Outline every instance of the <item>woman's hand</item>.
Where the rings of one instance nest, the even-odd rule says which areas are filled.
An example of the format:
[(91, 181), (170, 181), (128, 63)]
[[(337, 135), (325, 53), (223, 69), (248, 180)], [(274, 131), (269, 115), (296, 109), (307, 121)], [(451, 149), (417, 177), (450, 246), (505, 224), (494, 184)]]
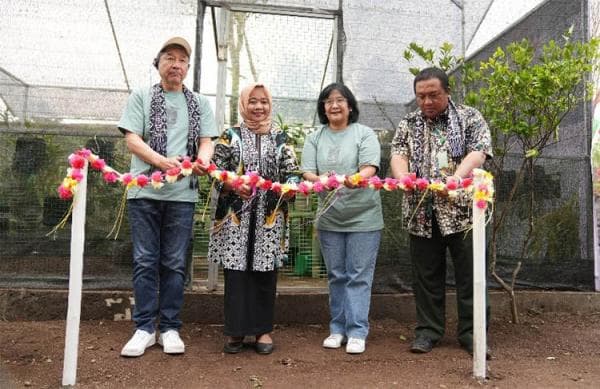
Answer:
[(303, 179), (311, 182), (315, 182), (320, 180), (320, 176), (310, 172), (305, 172), (301, 175)]
[(295, 192), (291, 191), (288, 191), (282, 195), (282, 199), (286, 201), (293, 199), (295, 196)]
[(344, 183), (344, 186), (347, 188), (351, 189), (355, 189), (360, 187), (360, 185), (354, 184), (351, 179), (350, 176), (346, 176)]
[(236, 190), (236, 194), (237, 192), (238, 196), (245, 200), (251, 199), (252, 195), (252, 191), (249, 185), (245, 184), (240, 185)]
[(357, 173), (351, 175), (347, 175), (344, 182), (344, 186), (350, 189), (360, 188), (362, 187), (361, 182), (364, 184), (366, 180), (367, 180), (373, 176), (377, 173), (377, 167), (370, 165), (364, 165), (360, 167)]
[(239, 187), (235, 188), (228, 182), (224, 182), (223, 185), (222, 189), (224, 193), (229, 193), (233, 192), (237, 195), (244, 200), (249, 200), (252, 196), (252, 191), (250, 187), (246, 184), (240, 185)]

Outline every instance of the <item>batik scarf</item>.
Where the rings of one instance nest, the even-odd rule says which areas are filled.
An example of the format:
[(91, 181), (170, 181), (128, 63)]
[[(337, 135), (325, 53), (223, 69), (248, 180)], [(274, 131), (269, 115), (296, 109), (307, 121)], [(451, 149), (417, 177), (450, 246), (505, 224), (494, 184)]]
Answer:
[[(465, 144), (463, 127), (460, 115), (453, 101), (449, 98), (447, 110), (447, 138), (449, 150), (452, 159), (459, 159), (465, 155)], [(416, 118), (414, 132), (414, 138), (419, 144), (414, 147), (413, 156), (417, 175), (420, 176), (419, 171), (418, 171), (422, 165), (424, 156), (423, 153), (422, 140), (424, 139), (426, 120), (422, 115), (416, 115)]]
[[(165, 93), (159, 82), (152, 87), (151, 92), (149, 139), (149, 146), (155, 151), (163, 156), (167, 156), (167, 119)], [(182, 91), (185, 97), (187, 105), (189, 129), (188, 131), (187, 154), (195, 161), (197, 154), (197, 144), (200, 133), (200, 109), (197, 100), (191, 91), (183, 85)]]

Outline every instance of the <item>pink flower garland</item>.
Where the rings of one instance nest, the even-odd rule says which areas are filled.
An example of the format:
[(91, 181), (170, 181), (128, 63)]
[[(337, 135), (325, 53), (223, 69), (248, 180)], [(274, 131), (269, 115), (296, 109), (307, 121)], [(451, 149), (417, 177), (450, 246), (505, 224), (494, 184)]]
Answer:
[[(493, 203), (493, 175), (478, 168), (474, 170), (474, 175), (480, 175), (482, 179), (480, 184), (474, 189), (472, 177), (459, 180), (449, 179), (445, 182), (438, 180), (429, 181), (418, 177), (413, 173), (405, 176), (400, 179), (388, 178), (382, 179), (376, 176), (366, 178), (358, 173), (349, 176), (332, 174), (315, 182), (305, 181), (298, 183), (287, 183), (283, 184), (262, 178), (255, 172), (248, 172), (242, 176), (230, 171), (219, 170), (215, 164), (211, 163), (208, 169), (208, 173), (213, 179), (223, 182), (227, 182), (235, 188), (244, 185), (250, 186), (252, 190), (271, 190), (279, 194), (293, 193), (308, 196), (312, 193), (336, 190), (349, 182), (355, 187), (391, 191), (397, 190), (412, 191), (416, 190), (422, 192), (427, 190), (445, 192), (452, 198), (458, 195), (459, 189), (472, 192), (478, 208), (485, 209), (488, 203)], [(102, 172), (104, 181), (110, 184), (120, 181), (127, 190), (133, 187), (143, 188), (149, 184), (156, 190), (160, 189), (166, 183), (175, 183), (180, 177), (192, 175), (192, 165), (190, 157), (185, 157), (180, 167), (170, 169), (166, 172), (154, 171), (150, 177), (143, 175), (134, 176), (130, 173), (120, 173), (110, 167), (101, 159), (86, 149), (81, 149), (72, 154), (68, 158), (70, 166), (65, 177), (57, 190), (61, 199), (68, 200), (72, 198), (83, 175), (81, 171), (87, 161), (93, 169)]]
[(180, 168), (169, 169), (164, 175), (161, 171), (154, 171), (150, 177), (143, 174), (134, 176), (130, 173), (120, 173), (107, 165), (105, 161), (87, 149), (80, 149), (69, 156), (68, 159), (70, 167), (67, 171), (67, 175), (57, 189), (60, 198), (64, 200), (68, 200), (72, 198), (77, 189), (78, 183), (82, 180), (83, 176), (81, 169), (83, 169), (87, 160), (92, 169), (100, 171), (105, 182), (112, 184), (120, 181), (127, 190), (133, 187), (142, 188), (150, 184), (155, 189), (159, 189), (166, 183), (174, 183), (182, 176), (188, 176), (192, 174), (192, 169), (193, 165), (189, 157), (184, 157)]

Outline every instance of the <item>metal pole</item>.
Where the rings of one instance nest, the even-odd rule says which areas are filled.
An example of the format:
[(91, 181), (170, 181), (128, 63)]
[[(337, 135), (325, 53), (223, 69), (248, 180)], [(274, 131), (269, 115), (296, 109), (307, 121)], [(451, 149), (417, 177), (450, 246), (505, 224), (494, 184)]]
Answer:
[(346, 41), (346, 38), (344, 30), (343, 13), (343, 0), (339, 0), (338, 16), (336, 18), (337, 27), (336, 36), (337, 41), (336, 44), (336, 58), (337, 62), (336, 71), (336, 82), (343, 83), (343, 67), (344, 53)]
[(79, 184), (73, 199), (73, 209), (71, 230), (70, 265), (68, 304), (68, 309), (66, 321), (66, 330), (64, 356), (63, 377), (62, 382), (63, 386), (73, 386), (76, 382), (77, 362), (78, 354), (79, 336), (80, 314), (81, 310), (82, 290), (83, 258), (85, 238), (85, 223), (88, 164), (86, 160), (82, 173), (83, 177)]
[(225, 120), (225, 114), (226, 98), (225, 94), (226, 90), (227, 73), (228, 49), (227, 33), (229, 28), (229, 11), (221, 7), (219, 11), (217, 27), (217, 54), (218, 68), (217, 77), (216, 110), (215, 115), (218, 129), (223, 130)]
[[(227, 64), (228, 40), (227, 42), (230, 16), (230, 11), (220, 7), (219, 11), (217, 27), (217, 57), (218, 63), (215, 116), (218, 130), (221, 131), (224, 129), (225, 116), (226, 96), (225, 92), (227, 80)], [(208, 275), (207, 286), (208, 290), (214, 290), (217, 288), (218, 274), (218, 264), (210, 262), (208, 268)], [(213, 18), (213, 23), (217, 22)]]
[[(473, 375), (480, 380), (485, 380), (486, 375), (486, 280), (485, 227), (485, 209), (481, 209), (476, 205), (475, 198), (472, 205), (473, 213), (473, 232), (472, 236), (473, 242), (473, 352)], [(482, 179), (481, 174), (475, 174), (474, 185), (478, 187)]]
[(206, 5), (204, 1), (200, 1), (198, 5), (197, 15), (196, 22), (196, 34), (194, 54), (194, 60), (193, 83), (193, 90), (196, 92), (200, 92), (201, 74), (202, 47), (203, 41), (203, 28)]
[(125, 83), (128, 91), (131, 90), (123, 60), (114, 25), (107, 0), (104, 1), (104, 2), (112, 33), (113, 37), (116, 47), (120, 63), (124, 78)]
[[(465, 6), (466, 0), (462, 0), (461, 15), (461, 53), (463, 60), (463, 64), (466, 60), (465, 27), (466, 23), (465, 18)], [(462, 93), (461, 100), (464, 101), (466, 94), (466, 88), (464, 78), (461, 81), (461, 91)]]
[(465, 28), (466, 24), (465, 15), (465, 6), (466, 0), (462, 0), (461, 13), (461, 51), (463, 59), (463, 60), (466, 59), (466, 45)]
[[(460, 9), (461, 13), (461, 55), (464, 62), (466, 59), (466, 46), (465, 27), (466, 23), (465, 18), (465, 6), (466, 0), (450, 0), (456, 7)], [(461, 94), (462, 92), (461, 100), (465, 98), (466, 94), (466, 90), (464, 82), (463, 83), (461, 79)]]
[(28, 118), (29, 100), (30, 87), (26, 85), (25, 90), (25, 94), (24, 99), (22, 116), (21, 121), (24, 128), (25, 126)]

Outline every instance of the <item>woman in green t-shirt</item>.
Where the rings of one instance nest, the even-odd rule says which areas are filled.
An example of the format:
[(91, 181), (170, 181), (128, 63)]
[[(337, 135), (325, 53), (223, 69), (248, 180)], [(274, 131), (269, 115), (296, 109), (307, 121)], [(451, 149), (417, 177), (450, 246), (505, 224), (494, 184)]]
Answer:
[[(316, 224), (322, 253), (327, 267), (330, 298), (330, 334), (323, 342), (324, 348), (338, 348), (347, 341), (346, 352), (355, 354), (364, 352), (369, 328), (368, 318), (373, 277), (383, 222), (379, 192), (368, 188), (357, 188), (347, 179), (344, 186), (338, 191), (333, 202), (325, 203), (325, 193), (321, 196)], [(358, 173), (367, 179), (378, 172), (380, 161), (380, 145), (373, 130), (358, 123), (359, 111), (355, 97), (345, 85), (334, 83), (327, 86), (319, 95), (317, 108), (322, 128), (313, 133), (306, 139), (302, 155), (303, 178), (313, 182), (326, 179), (331, 173), (349, 176)]]

